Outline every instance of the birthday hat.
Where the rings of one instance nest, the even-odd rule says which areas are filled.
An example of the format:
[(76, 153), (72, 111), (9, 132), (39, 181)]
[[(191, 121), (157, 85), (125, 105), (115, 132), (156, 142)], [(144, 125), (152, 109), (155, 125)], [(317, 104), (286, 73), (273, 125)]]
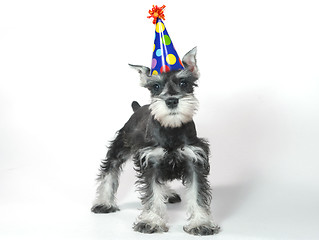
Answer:
[(173, 45), (172, 41), (162, 20), (165, 20), (165, 17), (163, 13), (164, 9), (167, 6), (163, 5), (162, 7), (154, 6), (153, 4), (153, 8), (149, 11), (150, 16), (147, 18), (153, 18), (153, 24), (155, 24), (155, 36), (153, 50), (153, 55), (151, 67), (151, 74), (154, 75), (160, 74), (164, 72), (167, 72), (175, 70), (184, 69), (183, 65)]

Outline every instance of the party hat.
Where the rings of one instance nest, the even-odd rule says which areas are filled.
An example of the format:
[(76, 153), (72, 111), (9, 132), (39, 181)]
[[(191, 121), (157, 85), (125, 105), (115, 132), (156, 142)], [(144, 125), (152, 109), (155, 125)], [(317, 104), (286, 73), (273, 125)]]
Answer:
[(154, 6), (153, 4), (153, 8), (149, 12), (150, 16), (147, 18), (153, 18), (153, 24), (155, 24), (155, 36), (153, 50), (153, 55), (151, 67), (151, 74), (154, 75), (160, 74), (164, 72), (167, 72), (175, 70), (184, 69), (183, 65), (174, 47), (171, 39), (163, 22), (165, 18), (163, 11), (166, 6), (164, 4), (162, 7)]

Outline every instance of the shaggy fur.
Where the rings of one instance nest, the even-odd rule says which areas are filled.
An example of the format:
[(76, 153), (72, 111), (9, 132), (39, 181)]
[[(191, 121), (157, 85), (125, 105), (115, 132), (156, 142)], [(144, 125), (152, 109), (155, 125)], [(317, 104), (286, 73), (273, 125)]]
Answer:
[(133, 159), (138, 178), (137, 185), (140, 192), (143, 209), (133, 226), (135, 231), (146, 233), (164, 232), (168, 231), (166, 215), (166, 203), (181, 202), (180, 196), (167, 186), (167, 182), (177, 179), (182, 181), (188, 190), (187, 197), (189, 223), (183, 228), (186, 232), (196, 235), (211, 235), (219, 231), (219, 227), (212, 222), (210, 209), (211, 191), (207, 178), (210, 169), (209, 162), (209, 146), (207, 141), (197, 137), (193, 116), (198, 107), (198, 102), (193, 93), (199, 74), (196, 63), (196, 47), (184, 56), (183, 63), (186, 69), (164, 73), (150, 77), (150, 69), (143, 66), (129, 65), (140, 73), (141, 85), (149, 90), (151, 94), (151, 103), (142, 107), (136, 102), (131, 103), (134, 113), (119, 132), (110, 146), (105, 160), (102, 161), (98, 182), (97, 195), (91, 211), (95, 213), (107, 213), (119, 211), (115, 198), (119, 183), (119, 176), (122, 164), (129, 159)]

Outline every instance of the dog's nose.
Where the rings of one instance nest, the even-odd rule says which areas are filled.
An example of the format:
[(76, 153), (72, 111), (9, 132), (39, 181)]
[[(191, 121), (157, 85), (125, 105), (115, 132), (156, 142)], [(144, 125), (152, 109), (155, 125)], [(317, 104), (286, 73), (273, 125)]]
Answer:
[(167, 108), (173, 108), (177, 107), (179, 100), (176, 98), (169, 98), (165, 101), (167, 103), (165, 104), (169, 107)]

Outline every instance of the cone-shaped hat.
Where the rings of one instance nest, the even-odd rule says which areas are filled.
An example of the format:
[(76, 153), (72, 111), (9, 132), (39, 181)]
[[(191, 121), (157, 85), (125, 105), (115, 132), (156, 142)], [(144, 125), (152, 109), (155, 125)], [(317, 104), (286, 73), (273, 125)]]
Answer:
[(155, 24), (155, 36), (153, 50), (153, 55), (151, 67), (151, 75), (155, 75), (174, 70), (184, 69), (183, 65), (174, 47), (171, 39), (163, 22), (165, 19), (163, 12), (165, 5), (161, 7), (155, 6), (153, 4), (153, 8), (149, 12), (150, 16), (147, 18), (153, 18), (153, 24)]

